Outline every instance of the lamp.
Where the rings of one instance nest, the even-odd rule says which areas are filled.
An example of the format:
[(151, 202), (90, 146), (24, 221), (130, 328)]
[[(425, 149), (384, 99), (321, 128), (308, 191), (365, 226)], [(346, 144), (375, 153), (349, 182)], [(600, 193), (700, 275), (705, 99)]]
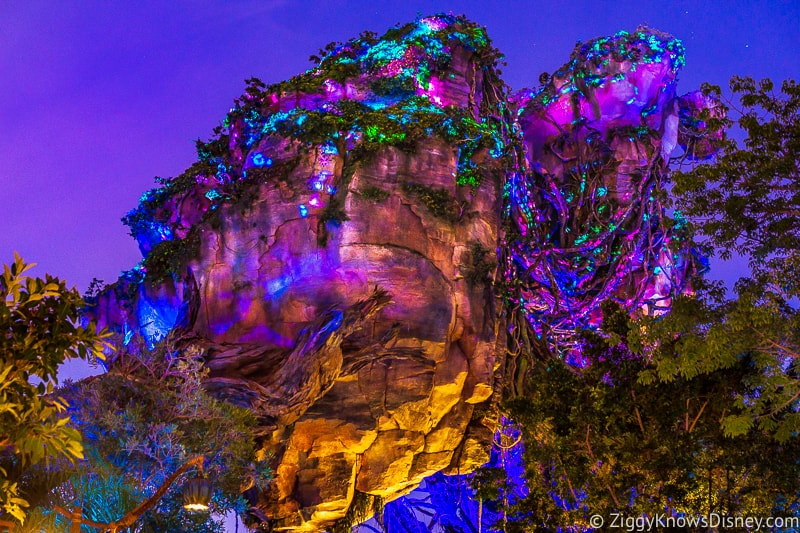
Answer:
[(212, 489), (211, 482), (205, 478), (199, 476), (188, 480), (185, 484), (183, 488), (184, 508), (190, 511), (205, 511), (209, 509), (209, 505), (212, 495)]

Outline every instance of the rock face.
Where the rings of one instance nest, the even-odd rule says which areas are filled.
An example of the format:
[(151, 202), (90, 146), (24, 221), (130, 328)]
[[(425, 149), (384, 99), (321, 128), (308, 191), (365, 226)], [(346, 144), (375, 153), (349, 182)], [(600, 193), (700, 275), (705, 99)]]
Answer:
[(673, 296), (687, 289), (686, 280), (697, 270), (701, 260), (688, 247), (684, 220), (667, 218), (662, 201), (671, 156), (679, 141), (685, 146), (690, 138), (697, 153), (710, 154), (721, 137), (705, 131), (696, 120), (701, 108), (713, 108), (714, 102), (693, 96), (676, 97), (676, 77), (684, 62), (683, 47), (679, 39), (642, 27), (631, 33), (623, 32), (576, 45), (569, 62), (555, 72), (538, 91), (524, 91), (514, 96), (519, 107), (518, 122), (525, 148), (524, 165), (508, 180), (510, 220), (513, 230), (504, 241), (504, 277), (517, 283), (510, 293), (515, 315), (511, 320), (533, 327), (533, 351), (560, 352), (580, 364), (580, 354), (572, 349), (577, 328), (598, 326), (601, 318), (600, 302), (614, 299), (632, 312), (661, 313), (669, 309)]
[[(270, 491), (252, 497), (258, 515), (272, 526), (317, 532), (344, 516), (356, 497), (396, 499), (434, 473), (467, 473), (488, 460), (494, 426), (487, 417), (499, 398), (504, 379), (521, 380), (518, 364), (506, 364), (506, 353), (519, 353), (521, 331), (555, 354), (571, 330), (591, 323), (603, 298), (623, 298), (631, 309), (666, 298), (682, 286), (678, 276), (659, 283), (655, 260), (665, 255), (644, 237), (658, 235), (661, 247), (671, 234), (663, 230), (661, 206), (643, 198), (657, 186), (676, 138), (679, 108), (672, 83), (683, 56), (675, 40), (649, 31), (611, 47), (639, 52), (609, 59), (586, 50), (538, 92), (509, 97), (495, 69), (499, 57), (482, 28), (456, 16), (434, 16), (391, 30), (379, 40), (369, 33), (329, 50), (314, 70), (270, 88), (254, 78), (211, 142), (198, 144), (199, 162), (146, 195), (125, 219), (146, 258), (95, 300), (94, 317), (119, 332), (125, 344), (138, 337), (150, 346), (170, 334), (174, 342), (202, 346), (211, 375), (206, 386), (213, 393), (253, 409), (262, 419), (264, 445), (275, 455), (275, 481)], [(685, 114), (696, 118), (700, 99), (693, 98)], [(663, 289), (625, 293), (630, 286), (654, 287), (660, 283)], [(579, 213), (591, 204), (595, 220)], [(678, 251), (669, 265), (677, 265), (685, 257)], [(626, 140), (637, 127), (642, 139)], [(623, 252), (636, 260), (620, 261)]]
[(273, 489), (255, 502), (272, 525), (317, 531), (345, 514), (356, 491), (390, 500), (414, 488), (423, 478), (439, 471), (468, 472), (487, 460), (491, 431), (475, 410), (490, 404), (496, 388), (495, 375), (504, 360), (505, 338), (492, 286), (500, 234), (504, 168), (497, 161), (503, 150), (497, 118), (502, 88), (494, 72), (495, 54), (481, 28), (455, 17), (431, 17), (401, 28), (380, 42), (368, 35), (332, 50), (317, 70), (270, 89), (253, 80), (216, 139), (198, 147), (202, 160), (183, 175), (146, 194), (126, 219), (147, 259), (97, 300), (99, 322), (154, 344), (169, 333), (204, 348), (211, 392), (252, 408), (262, 417), (265, 443), (276, 455)]
[[(438, 219), (401, 185), (410, 181), (458, 195), (453, 176), (457, 166), (452, 149), (440, 142), (428, 142), (411, 155), (390, 147), (382, 150), (367, 164), (356, 169), (349, 183), (344, 207), (348, 220), (331, 229), (325, 247), (317, 245), (318, 222), (313, 214), (301, 216), (296, 204), (309, 204), (308, 171), (302, 166), (292, 187), (301, 190), (274, 224), (250, 225), (252, 213), (222, 212), (222, 227), (202, 244), (204, 261), (192, 264), (200, 294), (230, 296), (202, 298), (193, 333), (216, 343), (206, 349), (211, 374), (210, 388), (234, 399), (256, 396), (250, 405), (266, 415), (280, 456), (273, 493), (264, 502), (269, 517), (288, 517), (283, 523), (314, 528), (344, 514), (356, 490), (390, 499), (440, 469), (468, 470), (485, 461), (484, 448), (492, 433), (481, 425), (467, 433), (475, 405), (487, 402), (494, 391), (493, 374), (498, 363), (498, 321), (485, 282), (471, 287), (458, 268), (470, 264), (470, 241), (494, 251), (499, 229), (499, 179), (489, 179), (476, 192), (461, 193), (469, 211), (454, 223)], [(352, 304), (369, 297), (375, 286), (388, 291), (392, 302), (380, 302), (376, 313), (352, 312)], [(254, 219), (268, 222), (276, 205), (268, 200), (257, 202), (265, 210)], [(363, 196), (373, 186), (389, 194), (380, 204)], [(337, 316), (358, 316), (349, 332)], [(301, 377), (306, 360), (318, 362), (308, 378)], [(304, 333), (318, 339), (315, 346), (302, 343)], [(254, 345), (249, 354), (242, 353), (243, 338)], [(261, 197), (281, 194), (278, 187), (259, 193)], [(302, 397), (282, 410), (286, 398)], [(220, 323), (231, 325), (227, 330), (214, 329)], [(336, 354), (321, 359), (322, 350)], [(281, 283), (280, 290), (264, 290)], [(245, 286), (233, 287), (238, 278)]]

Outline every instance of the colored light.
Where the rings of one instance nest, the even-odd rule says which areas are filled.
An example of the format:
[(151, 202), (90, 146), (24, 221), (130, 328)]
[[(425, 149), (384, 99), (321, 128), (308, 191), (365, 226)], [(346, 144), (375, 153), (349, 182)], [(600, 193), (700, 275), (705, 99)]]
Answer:
[(264, 156), (262, 153), (255, 153), (252, 157), (252, 162), (254, 166), (258, 167), (271, 166), (272, 164), (272, 159)]

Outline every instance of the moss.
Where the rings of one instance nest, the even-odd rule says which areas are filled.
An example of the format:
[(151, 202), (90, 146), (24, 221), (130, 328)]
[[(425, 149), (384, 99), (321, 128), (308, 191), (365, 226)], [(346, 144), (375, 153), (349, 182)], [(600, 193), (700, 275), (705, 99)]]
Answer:
[(379, 187), (371, 185), (367, 185), (359, 191), (360, 195), (365, 199), (376, 203), (380, 203), (386, 200), (390, 195), (390, 193)]
[[(685, 63), (685, 52), (682, 42), (669, 35), (644, 27), (640, 27), (633, 33), (622, 31), (610, 37), (601, 37), (585, 43), (578, 42), (571, 55), (570, 61), (558, 69), (552, 76), (545, 74), (541, 75), (539, 79), (542, 86), (529, 103), (529, 108), (539, 108), (546, 106), (566, 90), (586, 95), (595, 88), (602, 86), (613, 72), (608, 66), (625, 62), (638, 63), (652, 63), (661, 61), (667, 55), (676, 69), (680, 69)], [(565, 87), (556, 87), (557, 80), (568, 79)], [(613, 78), (616, 82), (626, 76), (618, 71)]]
[[(145, 194), (136, 209), (123, 218), (134, 236), (150, 235), (157, 230), (170, 237), (168, 201), (198, 187), (198, 175), (218, 182), (210, 208), (201, 221), (217, 231), (223, 225), (219, 207), (226, 202), (237, 204), (242, 214), (257, 200), (260, 183), (287, 178), (303, 156), (320, 147), (333, 147), (344, 162), (338, 190), (321, 214), (318, 227), (318, 243), (327, 244), (329, 223), (337, 224), (349, 220), (343, 206), (348, 183), (355, 169), (388, 145), (412, 154), (421, 140), (437, 137), (448, 143), (458, 155), (456, 178), (457, 184), (478, 187), (486, 170), (475, 155), (489, 151), (493, 158), (503, 157), (507, 150), (503, 140), (505, 86), (499, 79), (497, 65), (502, 57), (487, 38), (485, 30), (461, 16), (439, 15), (389, 30), (381, 39), (369, 31), (345, 43), (331, 43), (312, 59), (317, 66), (291, 80), (268, 86), (258, 78), (247, 79), (245, 91), (209, 141), (196, 141), (198, 161), (177, 178), (156, 180), (162, 186)], [(447, 70), (454, 49), (465, 48), (484, 77), (480, 108), (483, 119), (475, 120), (473, 110), (434, 103), (429, 97), (416, 95), (417, 89), (427, 87), (434, 75)], [(344, 98), (314, 109), (298, 108), (277, 112), (274, 100), (292, 92), (323, 95), (328, 79), (344, 85), (348, 80), (365, 83), (381, 102), (368, 104)], [(244, 169), (239, 155), (254, 157), (254, 147), (266, 136), (275, 135), (290, 139), (291, 150), (301, 145), (301, 154), (289, 161)], [(187, 244), (179, 241), (165, 241), (156, 246), (146, 260), (149, 280), (179, 273), (185, 262)], [(410, 184), (404, 190), (418, 197), (435, 216), (453, 223), (460, 218), (460, 204), (446, 191)], [(364, 197), (380, 203), (389, 194), (376, 189), (363, 191)], [(385, 67), (401, 68), (397, 75), (388, 75)], [(255, 154), (265, 160), (268, 154)]]
[(419, 199), (434, 216), (448, 222), (453, 223), (460, 219), (460, 214), (459, 205), (456, 199), (450, 192), (443, 188), (433, 188), (420, 184), (409, 182), (403, 182), (402, 187), (403, 191), (414, 196)]
[(343, 206), (343, 201), (338, 194), (330, 197), (328, 203), (320, 214), (317, 229), (317, 242), (319, 246), (326, 247), (329, 237), (328, 229), (328, 224), (331, 223), (337, 226), (349, 219)]
[(491, 282), (490, 275), (495, 269), (497, 265), (492, 251), (486, 248), (480, 243), (472, 240), (469, 244), (469, 262), (460, 266), (468, 286), (473, 287), (485, 285)]
[(154, 246), (142, 263), (146, 274), (146, 280), (156, 284), (165, 281), (170, 277), (174, 279), (179, 278), (190, 261), (198, 255), (200, 246), (200, 235), (198, 230), (193, 229), (185, 239), (163, 241)]
[(259, 199), (260, 191), (260, 186), (261, 180), (251, 179), (246, 179), (234, 183), (231, 188), (230, 201), (239, 208), (240, 214), (244, 216), (248, 210), (252, 209)]
[[(503, 148), (500, 120), (493, 118), (475, 122), (471, 110), (437, 107), (426, 97), (416, 95), (417, 86), (426, 87), (434, 73), (443, 71), (449, 65), (453, 48), (459, 46), (473, 53), (472, 58), (484, 75), (486, 90), (482, 92), (481, 114), (499, 118), (503, 113), (501, 102), (507, 89), (498, 76), (497, 64), (502, 56), (492, 47), (484, 29), (462, 17), (438, 15), (432, 18), (442, 25), (440, 29), (433, 30), (422, 20), (389, 30), (380, 40), (369, 31), (345, 43), (331, 43), (312, 58), (317, 66), (290, 80), (269, 87), (255, 77), (249, 80), (244, 94), (217, 133), (221, 139), (207, 143), (199, 148), (207, 161), (224, 160), (228, 144), (227, 130), (236, 123), (240, 148), (245, 151), (260, 138), (273, 133), (299, 141), (308, 147), (334, 143), (343, 137), (358, 139), (352, 154), (357, 159), (367, 158), (385, 146), (393, 146), (411, 153), (420, 139), (436, 135), (459, 148), (458, 184), (474, 186), (480, 185), (482, 172), (471, 160), (478, 149), (492, 149), (494, 158), (502, 156)], [(307, 94), (324, 94), (324, 86), (330, 79), (341, 84), (356, 79), (364, 79), (373, 93), (395, 103), (384, 108), (377, 109), (345, 98), (316, 110), (298, 108), (283, 112), (267, 112), (273, 97), (296, 91)], [(383, 69), (397, 60), (410, 57), (417, 58), (409, 64), (403, 59), (401, 71), (393, 75), (386, 75)]]
[(167, 179), (159, 177), (154, 178), (160, 187), (149, 190), (142, 195), (136, 208), (122, 218), (122, 223), (129, 227), (131, 236), (135, 236), (147, 233), (148, 229), (153, 227), (154, 223), (165, 224), (169, 219), (171, 213), (161, 211), (170, 199), (187, 192), (197, 185), (197, 176), (208, 176), (213, 174), (213, 169), (206, 163), (201, 161), (195, 163), (180, 175), (174, 178)]

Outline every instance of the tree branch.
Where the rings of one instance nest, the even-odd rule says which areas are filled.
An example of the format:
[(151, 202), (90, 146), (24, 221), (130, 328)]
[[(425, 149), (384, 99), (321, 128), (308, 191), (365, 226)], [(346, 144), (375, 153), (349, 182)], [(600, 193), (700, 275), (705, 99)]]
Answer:
[(119, 520), (106, 523), (95, 522), (89, 519), (83, 518), (81, 510), (74, 511), (70, 511), (58, 505), (54, 505), (54, 510), (71, 520), (73, 524), (82, 524), (116, 533), (120, 529), (129, 527), (137, 521), (143, 514), (156, 505), (175, 481), (183, 474), (192, 467), (196, 466), (202, 470), (204, 460), (204, 456), (197, 456), (184, 464), (180, 467), (171, 475), (167, 479), (152, 496), (143, 502), (125, 515)]

